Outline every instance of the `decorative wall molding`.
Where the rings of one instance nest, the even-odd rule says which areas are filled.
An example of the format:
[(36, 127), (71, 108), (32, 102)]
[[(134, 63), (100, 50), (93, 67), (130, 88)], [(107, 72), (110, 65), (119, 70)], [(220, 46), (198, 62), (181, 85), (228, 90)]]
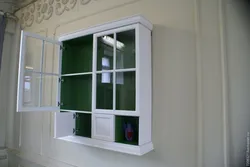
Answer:
[(39, 1), (35, 2), (28, 6), (24, 8), (20, 11), (21, 15), (20, 16), (21, 24), (22, 28), (29, 27), (31, 27), (35, 21), (38, 24), (42, 23), (45, 20), (49, 20), (53, 15), (54, 14), (58, 16), (62, 15), (65, 11), (70, 11), (75, 8), (76, 5), (77, 7), (77, 2), (80, 1), (79, 4), (82, 5), (87, 5), (92, 1), (98, 1), (96, 0), (37, 0)]
[(62, 15), (65, 11), (69, 11), (71, 10), (76, 6), (77, 0), (56, 0), (56, 5), (55, 10), (56, 8), (55, 14), (58, 15)]
[(44, 0), (39, 0), (36, 4), (36, 23), (40, 24), (43, 20), (47, 20), (50, 19), (53, 13), (54, 9), (52, 5), (53, 5), (54, 1), (55, 0), (48, 0), (42, 1)]
[(32, 4), (28, 6), (29, 7), (23, 9), (22, 12), (20, 19), (22, 27), (29, 27), (33, 24), (34, 20), (35, 4), (35, 3)]
[(88, 4), (91, 0), (81, 0), (81, 4), (84, 5)]

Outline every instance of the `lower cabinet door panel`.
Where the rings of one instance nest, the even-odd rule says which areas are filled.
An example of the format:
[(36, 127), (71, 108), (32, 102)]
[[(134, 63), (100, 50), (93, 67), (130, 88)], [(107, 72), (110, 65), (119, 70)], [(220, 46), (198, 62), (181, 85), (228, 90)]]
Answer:
[(108, 141), (112, 141), (113, 142), (115, 137), (114, 132), (115, 132), (114, 125), (114, 115), (100, 114), (93, 114), (92, 117), (92, 134), (92, 138)]

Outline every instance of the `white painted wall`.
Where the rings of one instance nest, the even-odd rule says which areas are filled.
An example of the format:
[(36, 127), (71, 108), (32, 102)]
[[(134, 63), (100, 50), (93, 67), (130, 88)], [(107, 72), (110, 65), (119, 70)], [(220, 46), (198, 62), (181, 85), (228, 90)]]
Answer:
[(229, 136), (230, 144), (230, 167), (241, 166), (246, 166), (247, 133), (250, 132), (250, 105), (249, 101), (250, 97), (250, 91), (249, 87), (250, 83), (250, 17), (250, 1), (235, 1), (229, 1), (226, 6), (226, 25), (227, 43), (226, 41), (228, 60), (228, 71), (229, 81), (228, 85), (229, 91), (229, 112), (230, 138)]

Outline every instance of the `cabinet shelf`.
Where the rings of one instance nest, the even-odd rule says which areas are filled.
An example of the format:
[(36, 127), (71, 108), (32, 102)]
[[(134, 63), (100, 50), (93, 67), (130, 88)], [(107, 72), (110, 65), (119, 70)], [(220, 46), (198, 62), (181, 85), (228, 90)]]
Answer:
[(138, 116), (139, 118), (140, 114), (138, 111), (124, 110), (109, 110), (97, 109), (93, 111), (95, 112), (93, 113), (104, 114), (110, 114), (120, 116)]
[(61, 75), (62, 77), (71, 76), (75, 76), (88, 75), (93, 73), (91, 72), (85, 72), (81, 73), (75, 73), (65, 74)]
[(76, 110), (72, 110), (60, 109), (61, 112), (67, 112), (78, 113), (91, 114), (93, 113), (90, 111), (84, 111)]
[(128, 69), (120, 69), (110, 70), (106, 70), (96, 71), (96, 73), (101, 73), (114, 72), (125, 72), (136, 71), (136, 68), (130, 68)]

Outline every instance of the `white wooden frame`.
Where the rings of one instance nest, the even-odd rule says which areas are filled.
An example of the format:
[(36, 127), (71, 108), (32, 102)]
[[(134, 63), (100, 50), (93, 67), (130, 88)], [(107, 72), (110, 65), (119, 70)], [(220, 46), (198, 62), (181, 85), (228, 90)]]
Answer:
[[(52, 39), (41, 36), (37, 34), (32, 33), (23, 31), (21, 31), (20, 53), (19, 58), (19, 68), (18, 83), (17, 102), (17, 112), (27, 112), (46, 111), (59, 111), (59, 107), (41, 107), (41, 104), (37, 107), (27, 107), (23, 106), (23, 91), (24, 77), (25, 67), (24, 69), (25, 63), (26, 45), (26, 41), (27, 37), (35, 38), (42, 41), (43, 46), (42, 44), (41, 63), (41, 68), (40, 66), (41, 70), (43, 66), (44, 48), (44, 42), (46, 42), (54, 44), (61, 46), (63, 44), (62, 43)], [(59, 77), (59, 74), (42, 72), (42, 70), (38, 71), (40, 72), (34, 71), (28, 71), (31, 73), (35, 73), (43, 75), (43, 74), (47, 76), (50, 75), (52, 76), (55, 75)], [(39, 101), (41, 102), (41, 99), (40, 99), (42, 95), (41, 93), (42, 85), (41, 87), (42, 82), (42, 78), (41, 78), (39, 86), (39, 98), (40, 100)], [(62, 55), (57, 55), (60, 56)]]

